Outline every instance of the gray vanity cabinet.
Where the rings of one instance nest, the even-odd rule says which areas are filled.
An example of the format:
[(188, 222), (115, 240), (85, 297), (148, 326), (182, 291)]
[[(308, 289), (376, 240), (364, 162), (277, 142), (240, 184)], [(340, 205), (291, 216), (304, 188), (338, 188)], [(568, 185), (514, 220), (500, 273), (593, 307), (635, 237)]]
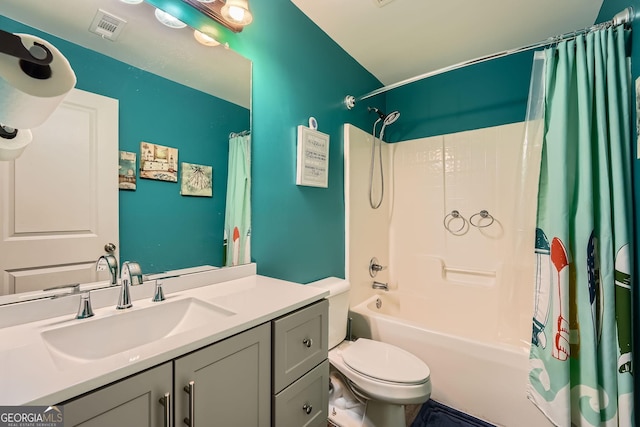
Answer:
[[(305, 427), (326, 426), (328, 404), (329, 364), (327, 357), (328, 302), (324, 300), (177, 358), (158, 366), (62, 403), (64, 407), (65, 426), (100, 427), (186, 427)], [(166, 405), (166, 394), (170, 394), (170, 403)]]
[[(180, 426), (210, 427), (217, 426), (234, 427), (269, 427), (271, 422), (271, 327), (269, 322), (148, 370), (63, 403), (64, 408), (65, 426), (100, 427), (144, 427)], [(170, 414), (164, 411), (165, 393), (171, 393)]]
[(170, 393), (173, 387), (172, 374), (172, 363), (168, 362), (161, 365), (87, 394), (64, 403), (64, 426), (69, 427), (75, 426), (90, 427), (147, 427), (164, 426), (164, 408), (160, 402), (166, 393)]
[(323, 300), (273, 321), (273, 427), (327, 427), (329, 383), (328, 340), (328, 301)]
[[(214, 427), (212, 426), (239, 427), (269, 427), (271, 418), (270, 398), (271, 382), (271, 326), (267, 323), (182, 357), (175, 360), (175, 426)], [(195, 423), (186, 424), (185, 418), (191, 420), (193, 416)]]

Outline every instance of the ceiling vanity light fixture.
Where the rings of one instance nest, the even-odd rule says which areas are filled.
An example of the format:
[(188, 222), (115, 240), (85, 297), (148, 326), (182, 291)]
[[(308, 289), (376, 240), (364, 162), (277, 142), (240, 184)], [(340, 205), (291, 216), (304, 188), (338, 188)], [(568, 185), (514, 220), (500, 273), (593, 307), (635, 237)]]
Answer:
[(205, 46), (212, 47), (214, 47), (220, 45), (220, 42), (219, 42), (212, 37), (198, 30), (194, 30), (194, 38), (201, 44)]
[(234, 24), (245, 26), (251, 23), (253, 19), (253, 17), (249, 9), (248, 0), (227, 0), (225, 4), (221, 9), (221, 13), (224, 19)]
[(160, 9), (156, 8), (155, 12), (155, 16), (157, 20), (168, 27), (176, 29), (185, 28), (186, 24), (178, 19), (172, 15)]

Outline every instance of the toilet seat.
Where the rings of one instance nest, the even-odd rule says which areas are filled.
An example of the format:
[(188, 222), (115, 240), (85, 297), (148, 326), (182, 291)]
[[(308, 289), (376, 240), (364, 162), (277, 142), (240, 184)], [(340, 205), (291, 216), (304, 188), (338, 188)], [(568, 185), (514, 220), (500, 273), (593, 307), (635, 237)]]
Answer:
[(346, 366), (357, 372), (372, 379), (397, 384), (417, 385), (427, 382), (430, 377), (430, 369), (423, 361), (414, 355), (402, 349), (383, 342), (360, 338), (342, 351), (342, 358)]
[[(429, 399), (432, 387), (429, 375), (422, 382), (418, 381), (425, 375), (417, 375), (416, 378), (411, 378), (412, 382), (395, 382), (377, 378), (360, 372), (347, 364), (343, 356), (353, 346), (364, 338), (359, 338), (356, 342), (344, 341), (329, 351), (328, 357), (331, 365), (349, 380), (353, 387), (369, 399), (373, 399), (388, 404), (397, 404), (401, 405), (412, 404), (421, 404)], [(360, 369), (366, 371), (366, 362), (358, 366), (357, 357), (349, 361)], [(419, 358), (421, 367), (417, 370), (430, 369)], [(363, 353), (372, 347), (364, 344)], [(378, 372), (378, 376), (389, 377)], [(354, 354), (358, 356), (359, 350), (356, 350)], [(375, 355), (369, 352), (368, 357)]]

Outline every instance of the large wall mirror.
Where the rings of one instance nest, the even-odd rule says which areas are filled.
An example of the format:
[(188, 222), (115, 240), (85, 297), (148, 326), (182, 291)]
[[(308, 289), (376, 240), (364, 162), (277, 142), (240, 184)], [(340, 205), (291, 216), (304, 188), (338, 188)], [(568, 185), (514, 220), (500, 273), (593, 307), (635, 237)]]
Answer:
[[(251, 116), (251, 62), (232, 50), (233, 43), (208, 46), (197, 41), (192, 28), (170, 28), (156, 19), (154, 6), (147, 2), (135, 4), (131, 1), (113, 0), (3, 0), (0, 4), (0, 29), (8, 32), (32, 34), (50, 42), (68, 59), (77, 76), (77, 89), (118, 100), (118, 150), (136, 153), (139, 168), (143, 142), (177, 149), (179, 168), (185, 163), (213, 167), (212, 197), (181, 195), (182, 170), (178, 169), (178, 182), (172, 182), (141, 178), (138, 170), (136, 190), (118, 190), (118, 223), (119, 227), (117, 255), (120, 261), (138, 261), (145, 275), (205, 265), (222, 267), (229, 142), (230, 133), (250, 132)], [(4, 280), (0, 290), (0, 303), (16, 300), (16, 294), (31, 294), (37, 289), (27, 286), (23, 288), (10, 285), (11, 277), (20, 276), (20, 268), (10, 274), (3, 270)], [(125, 22), (113, 22), (119, 28), (115, 40), (90, 30), (98, 15), (107, 13), (101, 25), (109, 27), (110, 15)], [(96, 256), (83, 261), (85, 272), (97, 280), (107, 280), (106, 273), (95, 273)], [(64, 188), (68, 182), (55, 182), (56, 176), (50, 176), (56, 186)], [(47, 216), (46, 206), (40, 206), (39, 215)], [(113, 180), (118, 180), (117, 161), (113, 171)], [(6, 214), (6, 201), (2, 201), (1, 211)], [(88, 278), (81, 276), (76, 281), (85, 283)], [(65, 285), (63, 280), (51, 286)]]

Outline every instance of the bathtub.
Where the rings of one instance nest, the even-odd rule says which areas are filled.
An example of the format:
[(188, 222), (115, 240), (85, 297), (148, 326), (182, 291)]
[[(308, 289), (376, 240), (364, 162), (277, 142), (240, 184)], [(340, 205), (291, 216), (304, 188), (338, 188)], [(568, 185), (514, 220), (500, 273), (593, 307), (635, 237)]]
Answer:
[(431, 371), (432, 393), (431, 398), (441, 403), (498, 426), (515, 427), (544, 427), (552, 425), (546, 418), (526, 397), (526, 387), (528, 375), (528, 346), (524, 341), (507, 343), (501, 341), (477, 320), (472, 323), (478, 327), (460, 327), (458, 322), (446, 320), (452, 316), (450, 303), (443, 307), (429, 307), (428, 301), (417, 296), (400, 292), (390, 291), (380, 293), (351, 308), (352, 332), (355, 337), (366, 337), (392, 344), (411, 352), (427, 363)]

